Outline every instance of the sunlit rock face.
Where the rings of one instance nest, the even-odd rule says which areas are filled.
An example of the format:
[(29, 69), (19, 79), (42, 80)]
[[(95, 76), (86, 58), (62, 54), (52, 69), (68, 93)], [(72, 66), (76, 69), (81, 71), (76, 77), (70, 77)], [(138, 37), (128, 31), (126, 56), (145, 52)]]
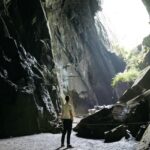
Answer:
[(149, 14), (150, 16), (150, 1), (148, 0), (142, 0), (143, 4), (144, 3)]
[[(141, 65), (142, 69), (150, 65), (150, 51), (148, 51), (150, 50), (146, 51), (145, 58), (144, 56), (142, 67)], [(143, 39), (142, 45), (147, 47), (149, 50), (150, 46), (150, 35), (149, 35)], [(150, 1), (148, 0), (142, 0), (148, 12), (148, 13), (150, 17)]]
[(142, 49), (144, 54), (145, 54), (142, 62), (140, 67), (142, 68), (140, 69), (143, 69), (150, 65), (150, 50), (149, 52), (150, 46), (150, 35), (148, 35), (148, 36), (144, 38), (142, 43), (143, 47), (143, 49)]
[(12, 0), (8, 1), (4, 0), (0, 2), (0, 137), (16, 136), (35, 133), (40, 132), (47, 132), (45, 131), (56, 132), (57, 130), (57, 114), (59, 111), (59, 102), (57, 94), (57, 81), (55, 75), (52, 71), (54, 66), (52, 54), (51, 52), (50, 37), (47, 25), (47, 20), (41, 4), (39, 0)]
[[(98, 1), (94, 0), (46, 0), (46, 8), (50, 27), (51, 35), (52, 49), (54, 56), (54, 60), (56, 64), (56, 70), (58, 74), (61, 91), (65, 93), (69, 92), (69, 93), (73, 99), (73, 101), (76, 110), (82, 111), (86, 106), (86, 109), (96, 104), (109, 104), (115, 102), (115, 98), (116, 93), (112, 90), (111, 86), (111, 82), (112, 78), (118, 72), (123, 70), (125, 65), (116, 55), (108, 51), (107, 50), (109, 46), (106, 41), (107, 37), (104, 36), (104, 28), (101, 24), (95, 25), (94, 17), (96, 13), (100, 8)], [(99, 25), (99, 31), (96, 29)]]
[[(118, 130), (121, 124), (122, 125), (126, 125), (127, 128), (132, 136), (136, 137), (136, 140), (141, 140), (137, 148), (138, 150), (149, 149), (150, 145), (150, 128), (149, 126), (150, 116), (150, 68), (149, 63), (148, 54), (147, 52), (146, 58), (147, 58), (144, 62), (142, 67), (145, 68), (141, 74), (136, 80), (132, 86), (132, 87), (127, 90), (120, 98), (117, 104), (114, 105), (110, 108), (104, 108), (96, 113), (84, 118), (80, 122), (73, 130), (77, 131), (79, 136), (91, 138), (105, 138), (105, 142), (107, 139), (111, 139), (111, 141), (115, 141), (117, 140), (119, 136), (121, 137), (126, 136), (123, 131)], [(148, 10), (150, 13), (150, 4), (149, 0), (143, 0), (144, 4), (145, 3)], [(148, 48), (149, 46), (149, 36), (148, 36), (146, 41), (144, 41), (144, 43)], [(118, 135), (114, 133), (117, 132), (121, 135), (119, 135)], [(144, 67), (149, 66), (146, 68)]]

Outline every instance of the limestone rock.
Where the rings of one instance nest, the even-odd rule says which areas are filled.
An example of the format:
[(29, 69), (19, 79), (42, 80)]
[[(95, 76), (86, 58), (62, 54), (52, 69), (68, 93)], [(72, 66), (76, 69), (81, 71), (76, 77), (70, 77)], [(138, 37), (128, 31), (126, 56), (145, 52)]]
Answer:
[(114, 124), (114, 120), (111, 113), (112, 109), (113, 108), (103, 108), (103, 109), (99, 111), (94, 114), (87, 117), (81, 120), (80, 122), (74, 129), (78, 134), (78, 136), (92, 138), (104, 138), (104, 132), (110, 130), (118, 125)]
[(96, 138), (104, 138), (104, 132), (111, 130), (116, 127), (123, 124), (127, 126), (127, 128), (130, 132), (132, 136), (137, 137), (141, 125), (146, 125), (149, 120), (150, 108), (150, 90), (149, 90), (147, 91), (146, 91), (140, 95), (130, 100), (125, 103), (115, 104), (112, 108), (106, 109), (106, 108), (99, 111), (94, 114), (87, 117), (80, 121), (80, 123), (75, 127), (75, 131), (77, 132), (79, 136), (85, 137)]
[(121, 138), (125, 137), (127, 140), (129, 137), (129, 135), (127, 131), (127, 127), (123, 125), (121, 125), (109, 131), (107, 131), (103, 134), (105, 134), (105, 142), (112, 142), (119, 141)]
[(149, 125), (146, 130), (138, 146), (137, 145), (137, 150), (149, 150), (150, 148), (150, 125)]
[(142, 0), (145, 5), (147, 10), (150, 16), (150, 4), (149, 0)]
[(136, 140), (139, 141), (140, 141), (147, 127), (146, 125), (142, 125), (141, 127), (140, 125), (140, 129), (138, 133), (137, 132)]
[(31, 1), (27, 0), (18, 1), (16, 0), (12, 1), (12, 0), (9, 1), (3, 0), (0, 4), (1, 13), (0, 18), (0, 123), (0, 138), (12, 136), (17, 136), (36, 133), (43, 132), (52, 132), (54, 133), (60, 131), (60, 127), (58, 122), (57, 115), (60, 109), (60, 105), (59, 98), (57, 94), (58, 91), (57, 86), (56, 74), (54, 74), (52, 70), (54, 67), (53, 59), (50, 44), (50, 36), (47, 25), (47, 20), (41, 3), (39, 0), (35, 0)]
[(150, 66), (149, 66), (145, 68), (140, 75), (135, 81), (131, 88), (130, 88), (127, 90), (125, 92), (120, 98), (119, 101), (122, 103), (124, 103), (138, 96), (139, 95), (140, 95), (145, 92), (145, 91), (150, 89), (149, 80), (150, 82)]
[[(55, 62), (58, 69), (57, 73), (59, 74), (59, 83), (62, 84), (61, 88), (64, 93), (69, 93), (73, 100), (74, 106), (82, 106), (84, 110), (92, 107), (97, 104), (111, 104), (115, 102), (115, 98), (116, 94), (113, 90), (111, 86), (111, 81), (116, 73), (124, 70), (125, 64), (122, 60), (113, 53), (107, 50), (111, 49), (109, 44), (107, 46), (106, 43), (109, 43), (107, 36), (106, 38), (102, 33), (106, 32), (100, 21), (97, 21), (100, 30), (98, 33), (95, 23), (94, 17), (97, 11), (101, 9), (99, 5), (97, 0), (62, 0), (64, 1), (58, 0), (52, 1), (46, 0), (46, 7), (52, 38), (51, 38), (54, 57)], [(75, 107), (76, 112), (83, 113), (79, 107)]]
[(132, 88), (135, 88), (135, 92), (139, 93), (141, 91), (138, 91), (140, 88), (142, 92), (142, 90), (146, 90), (150, 89), (150, 84), (149, 86), (148, 81), (150, 81), (150, 66), (149, 66), (147, 67), (142, 71), (141, 75), (137, 78), (132, 86)]

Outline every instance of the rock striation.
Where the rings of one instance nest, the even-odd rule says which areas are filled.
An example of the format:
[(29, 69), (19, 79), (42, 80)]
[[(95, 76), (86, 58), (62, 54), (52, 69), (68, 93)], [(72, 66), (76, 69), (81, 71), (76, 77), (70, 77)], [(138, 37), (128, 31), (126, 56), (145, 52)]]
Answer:
[(51, 48), (50, 37), (49, 30), (47, 24), (47, 19), (42, 4), (40, 0), (8, 0), (2, 0), (0, 3), (0, 123), (0, 137), (18, 136), (28, 134), (43, 132), (59, 132), (59, 127), (57, 117), (57, 115), (60, 109), (60, 103), (58, 95), (58, 87), (56, 75), (52, 70), (54, 66), (53, 58)]
[(54, 60), (58, 69), (59, 79), (60, 86), (64, 93), (68, 93), (72, 97), (76, 112), (81, 112), (85, 109), (90, 108), (97, 104), (111, 104), (115, 102), (116, 93), (111, 86), (111, 81), (115, 74), (124, 70), (125, 64), (122, 60), (113, 53), (107, 50), (111, 50), (109, 43), (107, 35), (105, 29), (100, 21), (96, 20), (95, 19), (97, 11), (101, 11), (100, 4), (97, 0), (50, 0), (52, 1), (46, 0), (45, 5), (50, 27), (51, 35), (52, 49), (54, 57)]

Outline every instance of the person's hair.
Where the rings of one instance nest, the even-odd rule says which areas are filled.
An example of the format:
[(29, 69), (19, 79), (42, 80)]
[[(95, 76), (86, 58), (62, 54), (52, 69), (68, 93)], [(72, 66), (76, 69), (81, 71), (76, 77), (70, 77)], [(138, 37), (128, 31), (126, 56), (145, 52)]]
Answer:
[(67, 95), (65, 98), (66, 102), (69, 102), (70, 97)]

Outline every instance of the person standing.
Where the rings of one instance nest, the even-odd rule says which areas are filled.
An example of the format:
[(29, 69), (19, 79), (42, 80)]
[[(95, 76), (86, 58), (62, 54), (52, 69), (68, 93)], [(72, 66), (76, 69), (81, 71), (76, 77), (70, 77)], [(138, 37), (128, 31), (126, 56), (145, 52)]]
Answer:
[(72, 129), (73, 117), (73, 109), (71, 104), (70, 103), (70, 97), (67, 95), (65, 98), (66, 102), (62, 107), (62, 118), (63, 128), (61, 140), (61, 147), (62, 147), (64, 146), (65, 136), (67, 132), (67, 146), (68, 148), (72, 148), (72, 145), (70, 143), (70, 138)]

